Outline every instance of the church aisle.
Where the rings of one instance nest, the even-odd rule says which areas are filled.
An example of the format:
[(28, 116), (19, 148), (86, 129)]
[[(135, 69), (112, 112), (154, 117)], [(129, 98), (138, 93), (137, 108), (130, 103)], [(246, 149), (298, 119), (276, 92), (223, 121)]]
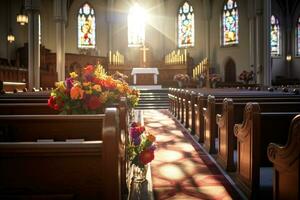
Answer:
[(191, 138), (186, 131), (182, 128), (178, 122), (173, 119), (167, 110), (144, 110), (144, 123), (147, 131), (156, 135), (157, 141), (157, 148), (154, 159), (151, 164), (152, 177), (153, 187), (155, 199), (215, 199), (219, 200), (236, 199), (241, 199), (240, 197), (229, 182), (218, 169), (215, 165)]

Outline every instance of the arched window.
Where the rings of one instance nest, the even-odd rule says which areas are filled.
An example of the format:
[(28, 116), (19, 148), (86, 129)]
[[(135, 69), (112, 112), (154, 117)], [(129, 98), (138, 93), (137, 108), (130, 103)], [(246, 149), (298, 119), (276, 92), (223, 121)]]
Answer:
[(137, 4), (134, 5), (134, 6), (130, 8), (128, 16), (128, 46), (131, 47), (136, 47), (143, 46), (145, 42), (145, 29), (146, 17), (146, 13), (144, 9)]
[(238, 44), (239, 42), (239, 18), (237, 2), (234, 0), (228, 0), (224, 3), (223, 7), (222, 18), (222, 28), (221, 35), (222, 44), (223, 46), (230, 45)]
[(270, 38), (271, 54), (272, 56), (276, 56), (280, 55), (280, 27), (278, 18), (276, 16), (272, 15), (271, 18)]
[(178, 46), (179, 48), (186, 47), (193, 47), (195, 42), (194, 20), (194, 15), (193, 8), (187, 1), (183, 3), (183, 5), (179, 8), (178, 13)]
[(297, 54), (296, 52), (297, 56), (300, 56), (300, 16), (299, 16), (297, 21), (296, 30), (297, 28), (296, 33), (296, 42), (297, 50), (296, 48)]
[(96, 31), (95, 16), (95, 12), (93, 8), (87, 3), (84, 3), (82, 7), (79, 9), (78, 16), (78, 48), (95, 48), (96, 42)]

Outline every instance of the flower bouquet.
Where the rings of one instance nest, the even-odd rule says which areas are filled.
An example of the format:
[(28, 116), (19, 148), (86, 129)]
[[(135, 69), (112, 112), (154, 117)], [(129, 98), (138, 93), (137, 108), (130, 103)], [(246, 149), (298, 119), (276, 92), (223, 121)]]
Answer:
[(254, 75), (253, 71), (247, 72), (249, 71), (243, 70), (241, 74), (239, 76), (239, 80), (241, 80), (245, 82), (245, 84), (246, 84), (250, 83), (248, 82), (254, 79)]
[(134, 179), (141, 182), (145, 180), (146, 176), (147, 168), (147, 164), (151, 162), (154, 158), (154, 151), (156, 148), (155, 144), (154, 146), (155, 139), (156, 139), (154, 135), (145, 132), (145, 128), (139, 124), (135, 122), (134, 121), (131, 125), (130, 130), (130, 136), (128, 148), (127, 147), (129, 162), (130, 160), (131, 165), (133, 165), (134, 169), (133, 173)]
[(173, 80), (178, 82), (178, 85), (181, 89), (182, 87), (184, 82), (188, 82), (189, 80), (189, 76), (186, 74), (176, 74), (173, 79)]
[(128, 84), (119, 80), (116, 80), (107, 74), (97, 66), (87, 65), (80, 74), (80, 76), (75, 72), (70, 73), (70, 77), (68, 77), (65, 81), (61, 81), (56, 83), (56, 88), (52, 90), (50, 98), (48, 100), (48, 105), (55, 110), (59, 110), (61, 114), (91, 114), (102, 113), (104, 108), (120, 101), (121, 97), (126, 97), (129, 107), (132, 108), (136, 106), (138, 102), (139, 98), (139, 91), (129, 88)]
[(213, 88), (215, 88), (217, 83), (221, 81), (221, 76), (218, 74), (210, 74), (209, 77), (210, 83), (211, 83)]
[(201, 87), (203, 87), (205, 83), (206, 78), (206, 74), (205, 73), (201, 73), (198, 77), (199, 85)]

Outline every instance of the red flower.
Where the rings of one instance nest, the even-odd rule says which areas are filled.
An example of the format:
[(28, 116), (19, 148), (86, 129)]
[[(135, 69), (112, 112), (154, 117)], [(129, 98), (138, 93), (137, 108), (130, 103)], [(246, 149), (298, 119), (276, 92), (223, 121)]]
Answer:
[(140, 135), (141, 134), (145, 131), (145, 127), (141, 126), (137, 127), (136, 126), (137, 133), (138, 131)]
[(142, 151), (139, 157), (140, 162), (145, 165), (146, 164), (150, 162), (154, 159), (154, 151), (150, 149), (149, 149)]
[(59, 110), (59, 108), (58, 104), (55, 104), (53, 107), (54, 110)]
[(48, 100), (48, 106), (52, 108), (53, 108), (56, 103), (56, 100), (54, 96), (50, 96), (50, 98)]
[(84, 73), (85, 75), (93, 73), (94, 69), (94, 66), (92, 65), (87, 65), (84, 69)]
[(94, 110), (100, 107), (101, 105), (101, 103), (98, 97), (93, 95), (93, 96), (90, 97), (88, 101), (87, 106), (89, 109)]

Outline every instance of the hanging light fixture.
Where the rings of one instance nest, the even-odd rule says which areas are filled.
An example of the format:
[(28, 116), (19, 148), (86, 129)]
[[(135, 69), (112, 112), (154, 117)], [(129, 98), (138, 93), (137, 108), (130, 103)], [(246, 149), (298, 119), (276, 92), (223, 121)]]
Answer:
[(7, 37), (8, 42), (12, 43), (13, 42), (15, 41), (15, 36), (11, 33), (9, 33)]
[(22, 4), (20, 12), (17, 16), (17, 22), (21, 24), (19, 25), (23, 25), (22, 26), (28, 23), (28, 17), (24, 12), (24, 5)]

